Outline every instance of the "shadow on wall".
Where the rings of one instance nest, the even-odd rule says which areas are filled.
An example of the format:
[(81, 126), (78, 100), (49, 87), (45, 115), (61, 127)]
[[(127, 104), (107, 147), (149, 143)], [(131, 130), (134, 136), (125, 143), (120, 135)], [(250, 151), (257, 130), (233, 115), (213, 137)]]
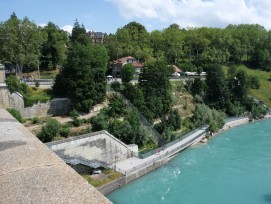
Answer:
[(32, 106), (33, 107), (28, 107), (24, 108), (23, 114), (24, 118), (43, 117), (45, 117), (49, 115), (68, 115), (72, 109), (73, 105), (70, 99), (66, 98), (56, 98), (51, 101), (52, 102), (42, 103), (38, 103)]

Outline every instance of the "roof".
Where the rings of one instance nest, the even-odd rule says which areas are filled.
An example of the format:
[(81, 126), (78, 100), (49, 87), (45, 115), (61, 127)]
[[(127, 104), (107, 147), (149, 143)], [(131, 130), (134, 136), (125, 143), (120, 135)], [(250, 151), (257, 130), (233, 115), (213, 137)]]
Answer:
[(71, 203), (81, 203), (106, 204), (111, 202), (85, 180), (49, 149), (21, 124), (17, 121), (4, 109), (0, 109), (0, 184), (1, 203)]
[(142, 68), (143, 66), (143, 64), (142, 64), (135, 59), (135, 58), (131, 56), (127, 56), (127, 57), (120, 58), (116, 60), (113, 61), (113, 64), (122, 64), (122, 65), (126, 63), (128, 63), (126, 62), (130, 59), (134, 61), (131, 63), (134, 67)]
[(176, 73), (177, 71), (178, 73), (181, 72), (181, 69), (179, 68), (175, 65), (167, 65), (173, 67)]

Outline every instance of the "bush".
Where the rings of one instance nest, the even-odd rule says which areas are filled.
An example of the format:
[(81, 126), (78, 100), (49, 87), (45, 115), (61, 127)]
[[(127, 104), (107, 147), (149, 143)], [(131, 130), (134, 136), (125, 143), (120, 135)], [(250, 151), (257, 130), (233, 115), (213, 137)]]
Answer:
[(10, 108), (11, 109), (7, 109), (8, 112), (16, 119), (21, 123), (23, 123), (23, 121), (24, 121), (22, 116), (20, 112), (18, 110)]
[(37, 134), (37, 137), (43, 142), (51, 142), (59, 133), (61, 128), (61, 124), (56, 120), (55, 119), (51, 119), (42, 127), (41, 131)]
[(31, 118), (31, 123), (33, 124), (37, 124), (39, 122), (39, 118), (37, 117), (33, 117), (35, 118)]
[(78, 118), (74, 119), (76, 120), (73, 120), (72, 124), (76, 127), (78, 127), (82, 124), (82, 120)]
[(260, 81), (258, 77), (256, 76), (250, 76), (249, 80), (250, 82), (250, 88), (255, 89), (259, 89), (260, 87)]
[(82, 123), (83, 121), (82, 120), (77, 117), (79, 117), (79, 113), (75, 110), (74, 110), (70, 112), (70, 116), (73, 120), (72, 123), (75, 127), (79, 127)]
[(108, 122), (109, 118), (103, 110), (102, 112), (101, 112), (96, 116), (90, 119), (92, 127), (92, 130), (95, 131), (105, 130), (108, 129)]
[(16, 91), (19, 91), (20, 89), (20, 81), (15, 77), (17, 76), (12, 76), (14, 75), (7, 77), (6, 82), (7, 85), (10, 92), (12, 93)]
[(59, 132), (60, 136), (67, 138), (70, 134), (70, 127), (64, 126), (62, 126)]

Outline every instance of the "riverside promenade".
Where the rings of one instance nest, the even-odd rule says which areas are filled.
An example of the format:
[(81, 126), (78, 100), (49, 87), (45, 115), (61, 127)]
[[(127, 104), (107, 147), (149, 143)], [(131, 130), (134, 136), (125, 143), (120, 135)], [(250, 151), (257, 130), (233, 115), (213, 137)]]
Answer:
[[(195, 132), (184, 139), (170, 146), (165, 148), (161, 147), (162, 148), (158, 149), (157, 153), (148, 157), (144, 159), (141, 159), (137, 157), (132, 157), (122, 161), (116, 163), (115, 166), (116, 171), (117, 171), (123, 174), (127, 177), (136, 174), (141, 171), (155, 165), (155, 164), (159, 163), (162, 165), (172, 158), (175, 155), (186, 148), (194, 144), (198, 143), (201, 139), (205, 137), (205, 136), (208, 131), (208, 127), (203, 127)], [(222, 131), (224, 131), (230, 128), (250, 122), (248, 117), (240, 117), (242, 118), (238, 118), (228, 119), (226, 122), (224, 126), (218, 133)], [(151, 171), (155, 169), (151, 170), (144, 173), (147, 173)], [(156, 166), (155, 170), (158, 167)]]

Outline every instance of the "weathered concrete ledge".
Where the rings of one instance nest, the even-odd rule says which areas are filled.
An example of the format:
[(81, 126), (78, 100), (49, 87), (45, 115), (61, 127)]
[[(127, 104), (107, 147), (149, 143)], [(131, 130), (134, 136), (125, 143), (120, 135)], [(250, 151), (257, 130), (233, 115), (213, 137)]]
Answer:
[(41, 204), (54, 203), (80, 203), (107, 204), (111, 202), (92, 186), (88, 184), (88, 182), (67, 165), (56, 155), (50, 150), (22, 125), (18, 122), (4, 109), (0, 109), (0, 195), (0, 203), (6, 204), (27, 203), (37, 203)]

